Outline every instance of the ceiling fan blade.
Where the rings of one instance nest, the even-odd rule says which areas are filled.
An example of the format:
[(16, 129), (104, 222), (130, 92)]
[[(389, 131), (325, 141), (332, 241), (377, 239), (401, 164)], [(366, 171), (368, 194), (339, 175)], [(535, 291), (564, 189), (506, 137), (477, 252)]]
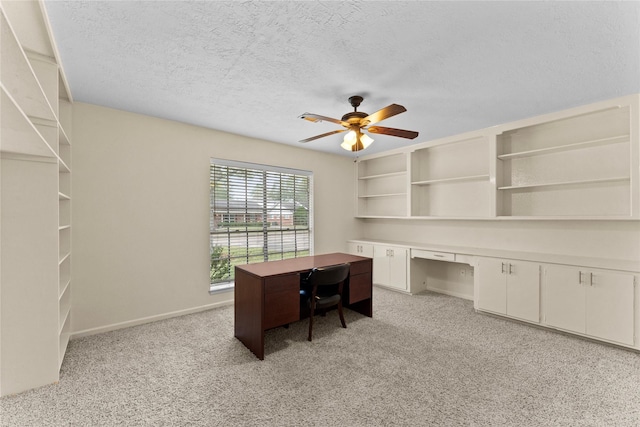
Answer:
[(337, 130), (318, 135), (302, 140), (298, 142), (304, 143), (312, 141), (321, 138), (335, 134), (347, 131), (349, 129), (340, 129), (342, 130)]
[(305, 113), (298, 117), (312, 122), (326, 121), (338, 124), (347, 127), (349, 126), (349, 123), (336, 119), (316, 114), (310, 113)]
[(372, 133), (381, 134), (410, 139), (416, 138), (419, 134), (418, 132), (400, 129), (376, 126), (372, 126), (365, 129)]
[(388, 118), (401, 113), (407, 111), (406, 108), (401, 105), (395, 104), (391, 104), (364, 118), (361, 122), (364, 125), (370, 124), (374, 124)]

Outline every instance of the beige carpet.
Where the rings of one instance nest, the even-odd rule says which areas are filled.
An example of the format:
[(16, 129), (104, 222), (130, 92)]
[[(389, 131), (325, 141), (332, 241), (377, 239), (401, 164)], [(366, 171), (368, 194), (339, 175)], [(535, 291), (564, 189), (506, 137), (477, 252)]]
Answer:
[(341, 328), (336, 312), (317, 319), (312, 344), (306, 341), (307, 322), (299, 322), (288, 329), (280, 328), (267, 332), (265, 361), (258, 361), (233, 335), (233, 307), (228, 307), (71, 341), (58, 384), (0, 399), (1, 426), (409, 426), (640, 426), (640, 354), (475, 313), (471, 302), (433, 293), (411, 296), (374, 288), (374, 319), (346, 310), (347, 329)]

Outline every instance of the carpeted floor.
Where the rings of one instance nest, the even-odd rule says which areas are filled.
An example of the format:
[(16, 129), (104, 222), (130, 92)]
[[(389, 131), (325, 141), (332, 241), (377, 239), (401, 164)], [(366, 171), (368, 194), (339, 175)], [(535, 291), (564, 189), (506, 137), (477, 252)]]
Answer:
[(405, 426), (640, 426), (640, 354), (476, 313), (471, 302), (433, 293), (409, 296), (375, 287), (373, 319), (346, 310), (347, 329), (341, 329), (336, 312), (316, 321), (313, 343), (306, 341), (307, 322), (297, 322), (288, 329), (280, 328), (267, 332), (265, 361), (258, 361), (233, 335), (233, 306), (71, 341), (58, 384), (0, 399), (1, 426)]

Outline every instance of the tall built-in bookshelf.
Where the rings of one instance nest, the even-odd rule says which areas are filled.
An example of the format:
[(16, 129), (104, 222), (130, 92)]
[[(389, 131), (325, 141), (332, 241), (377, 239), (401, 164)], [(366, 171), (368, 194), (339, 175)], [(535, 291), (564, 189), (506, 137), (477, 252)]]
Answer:
[(69, 340), (71, 328), (71, 141), (72, 100), (49, 29), (46, 11), (41, 1), (0, 2), (0, 181), (1, 185), (0, 200), (2, 211), (0, 227), (0, 395), (7, 395), (57, 381)]

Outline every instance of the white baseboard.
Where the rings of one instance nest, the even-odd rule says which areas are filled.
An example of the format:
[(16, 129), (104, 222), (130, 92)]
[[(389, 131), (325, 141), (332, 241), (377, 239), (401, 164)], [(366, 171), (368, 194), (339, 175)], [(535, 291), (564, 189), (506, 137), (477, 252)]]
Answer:
[(206, 305), (162, 314), (158, 315), (141, 318), (124, 322), (97, 327), (74, 332), (69, 336), (71, 340), (83, 337), (117, 330), (166, 319), (201, 312), (233, 304), (233, 300), (230, 300)]
[(434, 292), (448, 295), (468, 300), (472, 300), (474, 299), (472, 293), (471, 295), (464, 293), (457, 292), (448, 290), (431, 287), (427, 287), (427, 290)]

